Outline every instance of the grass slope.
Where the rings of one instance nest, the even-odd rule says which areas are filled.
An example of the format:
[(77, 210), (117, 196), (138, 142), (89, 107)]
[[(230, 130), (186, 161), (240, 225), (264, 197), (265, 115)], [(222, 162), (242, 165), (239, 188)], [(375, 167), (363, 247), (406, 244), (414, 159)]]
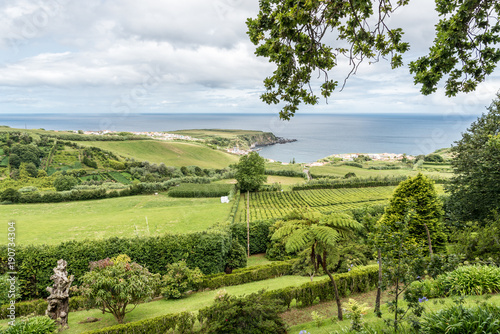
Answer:
[(103, 142), (99, 141), (83, 142), (79, 142), (82, 145), (98, 147), (115, 153), (115, 154), (134, 159), (138, 161), (148, 161), (152, 163), (164, 163), (168, 166), (173, 166), (177, 167), (195, 165), (204, 168), (223, 168), (235, 163), (240, 159), (237, 156), (211, 149), (201, 144), (195, 143), (177, 142), (150, 140), (142, 140), (140, 141), (117, 141)]
[[(219, 198), (171, 198), (163, 194), (95, 200), (60, 203), (4, 205), (0, 206), (0, 215), (5, 220), (12, 219), (16, 220), (16, 243), (21, 244), (56, 244), (64, 241), (73, 240), (107, 238), (112, 236), (133, 237), (137, 235), (154, 235), (168, 232), (177, 233), (182, 233), (205, 230), (216, 222), (224, 220), (229, 214), (231, 208), (230, 204), (221, 204)], [(146, 225), (146, 216), (148, 221)]]

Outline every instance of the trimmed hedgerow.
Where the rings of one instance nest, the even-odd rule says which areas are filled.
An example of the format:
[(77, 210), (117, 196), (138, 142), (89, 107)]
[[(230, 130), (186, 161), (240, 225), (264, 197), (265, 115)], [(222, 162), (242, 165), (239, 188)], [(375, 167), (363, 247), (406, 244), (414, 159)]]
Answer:
[(178, 186), (171, 189), (167, 194), (171, 197), (181, 197), (185, 198), (202, 197), (216, 197), (227, 196), (231, 190), (234, 186), (230, 184), (195, 184), (183, 183)]
[[(15, 313), (16, 317), (20, 317), (25, 316), (32, 314), (37, 315), (44, 315), (48, 305), (47, 301), (43, 299), (37, 299), (37, 300), (18, 302), (15, 305)], [(69, 311), (76, 311), (85, 309), (85, 305), (86, 301), (83, 297), (76, 296), (69, 299)], [(11, 304), (6, 304), (1, 306), (0, 307), (0, 319), (6, 319), (11, 311), (9, 308)]]
[(292, 267), (294, 265), (290, 262), (279, 261), (265, 265), (236, 269), (230, 274), (219, 273), (205, 276), (202, 281), (197, 287), (198, 290), (207, 289), (215, 289), (226, 286), (231, 286), (273, 278), (285, 275), (292, 275)]
[[(270, 241), (269, 229), (270, 230), (276, 220), (272, 219), (270, 220), (258, 220), (250, 222), (250, 254), (254, 254), (265, 253), (267, 249), (268, 244)], [(239, 240), (246, 249), (247, 245), (246, 243), (247, 239), (247, 224), (239, 222), (235, 223), (231, 226), (233, 236)]]

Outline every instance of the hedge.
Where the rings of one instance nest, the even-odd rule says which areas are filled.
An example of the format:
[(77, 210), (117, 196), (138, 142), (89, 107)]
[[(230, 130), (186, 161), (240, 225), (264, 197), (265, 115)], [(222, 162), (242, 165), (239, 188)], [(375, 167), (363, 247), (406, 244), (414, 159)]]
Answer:
[[(262, 221), (260, 220), (258, 221), (252, 221), (250, 224), (250, 254), (254, 254), (265, 253), (267, 249), (267, 246), (270, 241), (269, 231), (270, 227), (274, 225), (275, 220), (266, 220)], [(233, 238), (238, 238), (239, 242), (247, 249), (247, 224), (238, 222), (232, 225), (231, 227)]]
[[(208, 231), (185, 234), (168, 234), (161, 236), (126, 238), (112, 238), (101, 240), (70, 241), (56, 245), (40, 245), (16, 246), (16, 269), (24, 299), (32, 299), (48, 297), (46, 287), (52, 285), (50, 278), (59, 258), (68, 261), (68, 273), (75, 276), (74, 285), (79, 285), (79, 279), (88, 269), (89, 262), (119, 255), (126, 254), (134, 261), (146, 267), (153, 273), (166, 274), (166, 264), (176, 262), (185, 257), (189, 268), (198, 267), (205, 275), (224, 271), (231, 240), (230, 231), (228, 227), (221, 225)], [(0, 267), (5, 268), (7, 260), (7, 245), (0, 245)]]
[[(28, 316), (32, 314), (37, 315), (45, 315), (45, 311), (47, 310), (48, 302), (43, 299), (37, 299), (37, 300), (21, 302), (16, 302), (15, 307), (16, 317)], [(76, 311), (85, 309), (85, 298), (78, 296), (69, 298), (69, 311)], [(8, 308), (11, 304), (8, 304), (0, 306), (0, 319), (6, 319), (10, 311)]]
[(265, 175), (274, 175), (278, 176), (295, 177), (301, 177), (307, 179), (307, 175), (302, 171), (288, 170), (270, 170), (266, 169), (265, 171)]
[(182, 312), (184, 313), (171, 314), (165, 315), (130, 323), (117, 325), (101, 329), (84, 332), (86, 334), (127, 334), (131, 333), (136, 334), (165, 333), (172, 329), (176, 333), (197, 333), (193, 329), (196, 318), (191, 312)]
[(221, 273), (204, 276), (202, 282), (197, 287), (198, 290), (209, 289), (216, 289), (225, 286), (230, 286), (269, 279), (285, 275), (292, 275), (292, 268), (293, 264), (290, 262), (280, 261), (265, 265), (249, 267), (235, 270), (230, 274)]
[(172, 197), (185, 198), (208, 197), (215, 197), (228, 196), (230, 192), (234, 185), (228, 184), (196, 184), (184, 183), (173, 188), (168, 192), (168, 196)]
[[(165, 333), (171, 330), (181, 333), (200, 333), (199, 329), (194, 328), (196, 318), (193, 313), (187, 312), (175, 314), (170, 314), (153, 318), (105, 328), (97, 330), (85, 332), (85, 334), (136, 334)], [(290, 287), (266, 292), (265, 295), (269, 298), (277, 299), (281, 300), (284, 305), (289, 307), (294, 299), (297, 301), (297, 305), (303, 307), (312, 305), (317, 298), (321, 301), (334, 300), (333, 288), (330, 279), (325, 280), (311, 283), (306, 283), (297, 287)], [(334, 274), (338, 287), (340, 296), (345, 298), (349, 293), (364, 292), (375, 287), (378, 282), (378, 265), (373, 265), (355, 269), (348, 273), (338, 274)], [(201, 324), (206, 320), (206, 308), (199, 310), (197, 318)]]

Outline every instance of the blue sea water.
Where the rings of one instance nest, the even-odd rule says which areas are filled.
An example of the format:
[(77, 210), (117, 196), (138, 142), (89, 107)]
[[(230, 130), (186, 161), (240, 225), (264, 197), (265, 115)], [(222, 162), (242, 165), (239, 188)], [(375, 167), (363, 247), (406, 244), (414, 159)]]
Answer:
[(259, 152), (264, 157), (280, 161), (287, 162), (295, 158), (296, 162), (312, 162), (332, 154), (345, 153), (405, 153), (413, 155), (428, 154), (439, 148), (450, 147), (453, 142), (460, 139), (462, 134), (478, 116), (446, 115), (370, 114), (298, 114), (290, 121), (280, 121), (277, 115), (263, 114), (129, 114), (125, 115), (105, 114), (0, 114), (0, 125), (6, 125), (17, 128), (43, 128), (47, 130), (101, 130), (138, 131), (169, 131), (185, 129), (242, 129), (267, 131), (281, 137), (297, 139), (297, 142), (266, 147)]

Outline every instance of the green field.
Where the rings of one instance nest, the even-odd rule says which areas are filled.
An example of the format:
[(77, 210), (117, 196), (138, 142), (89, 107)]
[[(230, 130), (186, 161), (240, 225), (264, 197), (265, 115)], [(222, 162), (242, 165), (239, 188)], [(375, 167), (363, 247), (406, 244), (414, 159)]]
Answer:
[(100, 148), (128, 158), (133, 158), (138, 161), (148, 161), (151, 163), (166, 163), (164, 165), (178, 167), (195, 165), (204, 168), (223, 168), (237, 162), (240, 159), (236, 156), (209, 148), (204, 145), (196, 143), (174, 142), (151, 140), (138, 140), (136, 141), (98, 141), (80, 142), (81, 145), (92, 146)]
[(12, 219), (16, 221), (16, 244), (56, 244), (64, 241), (86, 239), (107, 238), (112, 236), (131, 237), (138, 235), (156, 235), (168, 232), (175, 233), (182, 233), (205, 230), (210, 226), (227, 218), (232, 204), (221, 204), (219, 198), (171, 198), (163, 194), (83, 201), (61, 203), (4, 205), (0, 206), (0, 216), (5, 221)]

